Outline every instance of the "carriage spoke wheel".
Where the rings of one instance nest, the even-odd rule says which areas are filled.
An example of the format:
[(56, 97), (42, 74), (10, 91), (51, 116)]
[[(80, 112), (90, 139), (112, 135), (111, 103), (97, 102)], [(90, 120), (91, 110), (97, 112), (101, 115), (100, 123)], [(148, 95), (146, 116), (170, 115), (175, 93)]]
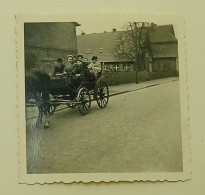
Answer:
[(97, 87), (96, 95), (96, 99), (97, 103), (100, 108), (105, 108), (107, 106), (109, 98), (109, 92), (108, 87), (106, 83), (102, 81), (100, 81)]
[(89, 92), (86, 88), (81, 88), (78, 93), (77, 99), (78, 105), (78, 109), (81, 114), (84, 115), (88, 114), (90, 110), (91, 102), (91, 98)]

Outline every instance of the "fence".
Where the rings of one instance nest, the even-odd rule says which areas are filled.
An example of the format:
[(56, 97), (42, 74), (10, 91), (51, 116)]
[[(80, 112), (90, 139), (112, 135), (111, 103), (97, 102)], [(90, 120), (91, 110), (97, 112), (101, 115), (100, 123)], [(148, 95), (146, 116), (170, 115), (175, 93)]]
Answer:
[(128, 83), (132, 83), (136, 82), (136, 72), (104, 72), (103, 74), (105, 77), (106, 82), (110, 85), (116, 85)]
[[(105, 77), (105, 79), (109, 86), (110, 85), (116, 85), (130, 83), (136, 83), (136, 72), (134, 71), (130, 72), (104, 72), (103, 74)], [(138, 83), (143, 82), (151, 80), (163, 78), (170, 77), (178, 76), (177, 71), (169, 71), (159, 72), (155, 72), (139, 71), (138, 74)]]

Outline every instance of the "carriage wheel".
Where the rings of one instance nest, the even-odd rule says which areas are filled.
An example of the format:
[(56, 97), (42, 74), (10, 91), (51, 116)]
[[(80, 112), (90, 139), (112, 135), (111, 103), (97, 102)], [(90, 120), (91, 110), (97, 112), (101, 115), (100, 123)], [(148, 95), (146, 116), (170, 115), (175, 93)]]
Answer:
[(89, 92), (86, 88), (81, 88), (78, 93), (77, 97), (78, 107), (79, 112), (83, 115), (85, 115), (89, 113), (91, 104), (91, 98)]
[(109, 94), (108, 85), (106, 84), (107, 83), (101, 80), (98, 84), (96, 92), (96, 99), (97, 103), (100, 108), (105, 108), (107, 106), (109, 98)]

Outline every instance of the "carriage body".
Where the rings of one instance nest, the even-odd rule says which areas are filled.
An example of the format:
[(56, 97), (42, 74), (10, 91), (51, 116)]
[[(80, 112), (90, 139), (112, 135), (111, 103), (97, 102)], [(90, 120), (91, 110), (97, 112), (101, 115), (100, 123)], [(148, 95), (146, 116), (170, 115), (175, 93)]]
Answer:
[(50, 91), (51, 97), (52, 95), (50, 102), (50, 114), (54, 114), (53, 113), (58, 105), (65, 104), (69, 107), (72, 108), (78, 107), (79, 111), (82, 115), (88, 114), (90, 110), (91, 102), (92, 100), (96, 100), (99, 107), (104, 109), (107, 105), (109, 97), (109, 92), (108, 87), (105, 81), (104, 82), (104, 78), (100, 73), (97, 78), (98, 79), (91, 79), (91, 80), (83, 74), (82, 74), (77, 77), (73, 75), (57, 76), (55, 76), (51, 77)]

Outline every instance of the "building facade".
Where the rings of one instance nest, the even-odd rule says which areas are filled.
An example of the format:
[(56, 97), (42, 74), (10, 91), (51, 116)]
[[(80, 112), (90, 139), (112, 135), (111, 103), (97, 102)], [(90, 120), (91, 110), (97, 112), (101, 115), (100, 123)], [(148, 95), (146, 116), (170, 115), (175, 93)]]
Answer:
[(155, 26), (149, 30), (149, 38), (151, 49), (151, 54), (150, 52), (151, 58), (150, 65), (151, 69), (150, 72), (155, 73), (159, 78), (164, 77), (173, 76), (177, 76), (178, 74), (178, 41), (175, 36), (173, 25), (165, 25), (161, 26)]
[(65, 59), (68, 54), (76, 55), (78, 53), (77, 48), (76, 27), (80, 25), (75, 22), (44, 22), (42, 23), (24, 23), (24, 42), (25, 58), (26, 66), (32, 63), (38, 66), (44, 66), (44, 68), (48, 68), (49, 64), (53, 63), (59, 56)]
[[(148, 30), (147, 34), (149, 42), (149, 48), (147, 48), (144, 57), (144, 61), (143, 70), (138, 70), (138, 82), (155, 79), (174, 76), (178, 76), (178, 42), (175, 36), (174, 32), (173, 25), (164, 25), (162, 26), (152, 25)], [(116, 79), (110, 83), (118, 84), (123, 83), (136, 82), (136, 73), (134, 70), (134, 62), (129, 60), (125, 58), (119, 58), (119, 55), (116, 55), (116, 46), (118, 43), (118, 37), (122, 31), (116, 31), (115, 29), (111, 32), (97, 33), (89, 34), (82, 33), (84, 34), (77, 36), (78, 53), (91, 60), (92, 56), (98, 56), (99, 61), (102, 63), (103, 67), (104, 74), (112, 76), (106, 72), (113, 72), (112, 77)], [(119, 79), (121, 77), (124, 79)]]
[(97, 33), (89, 34), (84, 34), (77, 36), (77, 40), (78, 50), (79, 54), (81, 54), (88, 59), (89, 62), (93, 56), (98, 56), (98, 60), (103, 64), (103, 71), (107, 71), (108, 70), (113, 72), (132, 71), (133, 69), (133, 62), (128, 60), (124, 58), (119, 59), (118, 55), (116, 55), (116, 44), (118, 40), (118, 37), (121, 32), (116, 31), (114, 28), (112, 32)]

